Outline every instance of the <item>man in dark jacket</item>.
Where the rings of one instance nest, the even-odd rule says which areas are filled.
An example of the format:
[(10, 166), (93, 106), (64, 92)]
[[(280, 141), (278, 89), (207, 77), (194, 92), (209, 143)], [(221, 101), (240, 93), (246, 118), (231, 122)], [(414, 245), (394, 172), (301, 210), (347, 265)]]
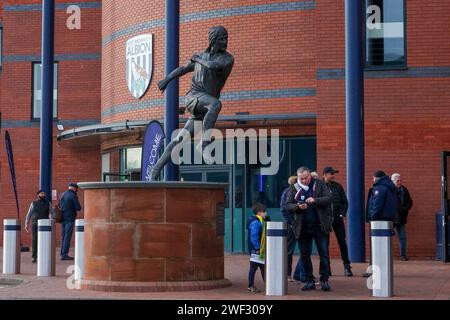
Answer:
[(25, 230), (28, 234), (29, 230), (28, 227), (30, 219), (32, 222), (32, 263), (36, 263), (37, 259), (37, 251), (38, 229), (38, 220), (45, 219), (50, 219), (52, 215), (52, 207), (50, 203), (46, 198), (46, 194), (43, 190), (39, 190), (37, 193), (38, 198), (30, 204), (28, 212), (26, 216), (25, 225)]
[(379, 170), (374, 173), (373, 180), (373, 187), (368, 200), (368, 221), (396, 221), (399, 207), (399, 200), (396, 188), (394, 184), (384, 172)]
[(401, 175), (395, 172), (391, 177), (392, 181), (397, 188), (400, 201), (397, 223), (395, 223), (395, 228), (396, 228), (400, 243), (400, 259), (403, 261), (408, 261), (406, 253), (407, 236), (406, 233), (406, 226), (409, 210), (412, 208), (413, 202), (410, 195), (408, 190), (402, 183)]
[(330, 287), (328, 283), (330, 272), (329, 245), (329, 234), (332, 229), (331, 194), (329, 189), (323, 181), (312, 178), (310, 170), (306, 167), (300, 167), (297, 171), (298, 181), (291, 189), (289, 193), (286, 208), (288, 212), (295, 213), (296, 217), (293, 229), (295, 235), (299, 240), (300, 245), (301, 257), (305, 270), (307, 281), (302, 291), (315, 289), (315, 285), (311, 258), (312, 248), (311, 246), (313, 239), (317, 247), (320, 258), (320, 282), (323, 291), (329, 291)]
[(341, 184), (335, 181), (335, 174), (340, 172), (331, 167), (325, 167), (323, 171), (323, 179), (329, 188), (332, 194), (332, 199), (333, 227), (340, 250), (344, 266), (344, 272), (345, 276), (353, 276), (349, 259), (346, 238), (344, 218), (346, 215), (348, 207), (348, 202), (345, 191)]
[(295, 250), (295, 246), (297, 242), (293, 229), (293, 227), (295, 220), (295, 213), (288, 212), (286, 208), (287, 199), (289, 192), (294, 185), (297, 181), (297, 176), (291, 176), (288, 180), (289, 187), (284, 190), (282, 194), (280, 203), (281, 213), (284, 219), (287, 224), (288, 231), (287, 238), (287, 254), (288, 264), (287, 268), (288, 280), (291, 282), (295, 280), (304, 282), (304, 269), (300, 258), (298, 261), (294, 278), (292, 278), (292, 265), (293, 255)]
[(69, 183), (68, 190), (63, 193), (60, 200), (60, 204), (62, 212), (62, 217), (61, 221), (62, 229), (62, 237), (61, 256), (61, 260), (73, 260), (73, 258), (68, 255), (74, 227), (75, 220), (77, 215), (77, 211), (81, 211), (81, 206), (77, 195), (78, 189), (78, 185), (75, 183)]

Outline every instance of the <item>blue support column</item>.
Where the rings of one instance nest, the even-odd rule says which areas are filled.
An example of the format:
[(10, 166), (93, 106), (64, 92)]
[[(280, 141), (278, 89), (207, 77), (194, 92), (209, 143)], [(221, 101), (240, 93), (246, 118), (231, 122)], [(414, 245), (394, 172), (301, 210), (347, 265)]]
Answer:
[(357, 0), (345, 0), (346, 72), (346, 121), (347, 163), (347, 192), (349, 200), (348, 219), (348, 239), (349, 257), (352, 262), (365, 262), (365, 203), (364, 166), (364, 64), (365, 14), (364, 5), (365, 1)]
[[(165, 31), (166, 35), (165, 42), (165, 70), (167, 75), (179, 66), (179, 0), (166, 0), (166, 18)], [(178, 113), (179, 101), (179, 83), (178, 79), (174, 79), (169, 84), (165, 92), (165, 120), (166, 146), (170, 143), (172, 132), (179, 128), (179, 117)], [(165, 181), (178, 181), (179, 177), (178, 166), (169, 161), (165, 167)]]
[(47, 199), (51, 200), (52, 162), (52, 142), (53, 120), (53, 105), (54, 49), (54, 24), (55, 4), (54, 0), (43, 0), (42, 19), (42, 104), (40, 126), (40, 188), (46, 193)]

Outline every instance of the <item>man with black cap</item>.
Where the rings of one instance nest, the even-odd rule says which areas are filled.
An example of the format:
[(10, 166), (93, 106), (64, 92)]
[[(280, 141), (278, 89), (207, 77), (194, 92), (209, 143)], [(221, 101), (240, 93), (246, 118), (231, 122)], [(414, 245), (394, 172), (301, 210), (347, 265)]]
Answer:
[[(396, 221), (399, 204), (399, 199), (395, 184), (391, 180), (383, 170), (376, 170), (373, 175), (373, 185), (368, 192), (366, 208), (366, 222), (370, 223), (372, 221)], [(365, 272), (362, 276), (367, 278), (371, 276), (371, 272)], [(370, 253), (370, 265), (372, 265), (372, 256)], [(371, 252), (371, 241), (369, 241), (369, 247)]]
[(368, 201), (368, 208), (367, 213), (369, 221), (396, 221), (399, 205), (399, 199), (396, 187), (394, 184), (384, 171), (378, 170), (373, 173), (373, 186)]
[(46, 198), (46, 193), (42, 190), (38, 190), (37, 193), (38, 198), (30, 204), (28, 212), (26, 216), (25, 225), (25, 232), (29, 233), (28, 225), (30, 220), (32, 221), (32, 263), (36, 263), (37, 259), (37, 249), (38, 227), (38, 220), (45, 219), (49, 219), (52, 215), (52, 207), (50, 203)]
[(345, 276), (353, 276), (350, 263), (346, 241), (346, 237), (344, 219), (346, 215), (348, 207), (348, 201), (344, 189), (342, 185), (335, 181), (335, 174), (340, 172), (329, 166), (324, 168), (323, 173), (323, 179), (331, 191), (332, 195), (333, 229), (335, 233), (339, 246), (344, 266), (344, 272)]
[(61, 260), (73, 260), (74, 258), (68, 255), (70, 247), (74, 226), (75, 220), (77, 215), (77, 211), (81, 211), (81, 206), (77, 195), (78, 189), (78, 185), (75, 183), (69, 183), (68, 190), (63, 193), (60, 200), (60, 204), (62, 212), (62, 217), (61, 221), (62, 229), (62, 237), (61, 256)]

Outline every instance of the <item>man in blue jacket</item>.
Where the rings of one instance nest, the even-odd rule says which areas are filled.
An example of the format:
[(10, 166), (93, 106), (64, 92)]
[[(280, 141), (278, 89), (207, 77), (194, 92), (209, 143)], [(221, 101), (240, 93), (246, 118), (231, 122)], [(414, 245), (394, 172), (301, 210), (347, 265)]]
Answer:
[(75, 183), (69, 183), (68, 190), (63, 193), (60, 200), (60, 204), (62, 212), (62, 218), (61, 222), (62, 228), (62, 239), (61, 256), (61, 260), (73, 260), (74, 258), (68, 255), (70, 247), (74, 226), (75, 220), (77, 215), (77, 211), (81, 211), (81, 206), (77, 195), (78, 189), (78, 185)]
[(399, 199), (397, 189), (396, 187), (389, 177), (383, 171), (379, 170), (373, 174), (373, 187), (368, 200), (368, 221), (396, 221), (399, 204)]

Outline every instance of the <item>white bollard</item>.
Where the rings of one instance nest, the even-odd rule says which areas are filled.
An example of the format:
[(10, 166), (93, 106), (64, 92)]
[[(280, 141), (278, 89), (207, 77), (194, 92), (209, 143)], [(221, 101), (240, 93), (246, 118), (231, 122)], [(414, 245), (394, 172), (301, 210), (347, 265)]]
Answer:
[(284, 222), (267, 222), (266, 235), (266, 296), (283, 296), (287, 294), (287, 224)]
[(393, 227), (393, 223), (389, 221), (371, 221), (371, 231), (370, 229), (371, 239), (372, 263), (372, 297), (389, 297), (393, 296), (393, 270), (392, 247)]
[(20, 233), (21, 227), (20, 220), (12, 219), (5, 219), (4, 222), (3, 245), (3, 274), (11, 275), (12, 274), (20, 274), (20, 255), (21, 251), (20, 240)]
[(80, 280), (83, 278), (84, 270), (84, 219), (78, 219), (75, 223), (75, 254), (74, 261), (75, 265), (74, 280)]
[(52, 219), (42, 219), (38, 221), (38, 246), (37, 269), (37, 277), (44, 277), (55, 276), (55, 221)]

